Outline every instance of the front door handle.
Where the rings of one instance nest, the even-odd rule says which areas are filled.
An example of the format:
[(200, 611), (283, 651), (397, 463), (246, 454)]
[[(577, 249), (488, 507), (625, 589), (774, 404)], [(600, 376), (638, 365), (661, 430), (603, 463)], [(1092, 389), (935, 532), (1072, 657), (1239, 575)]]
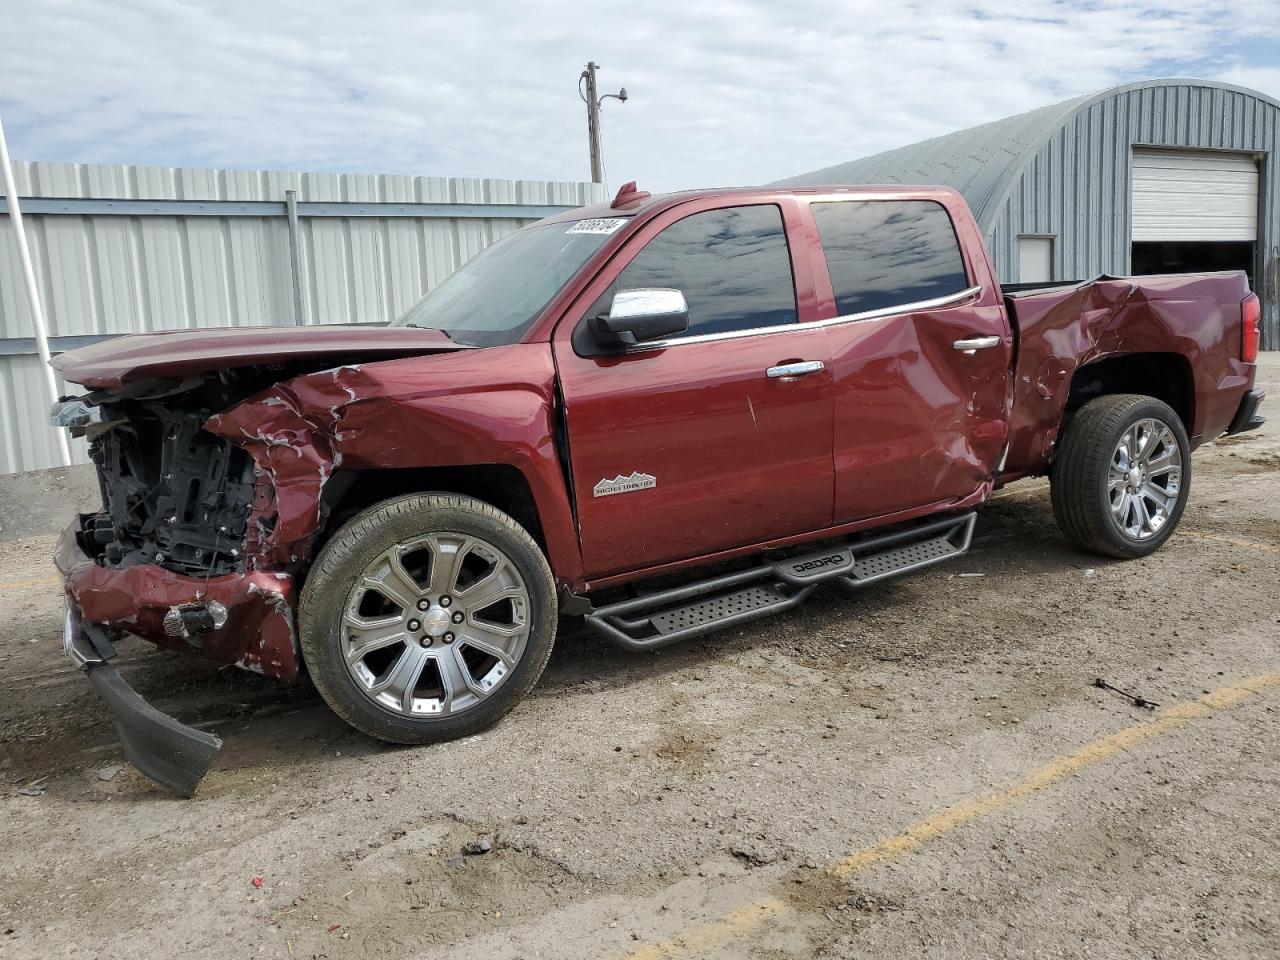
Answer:
[(782, 379), (786, 380), (795, 379), (824, 370), (826, 365), (821, 361), (803, 361), (769, 367), (766, 371), (766, 377), (773, 379)]
[(956, 340), (953, 344), (954, 349), (961, 351), (968, 355), (973, 355), (977, 350), (990, 348), (1001, 344), (1001, 337), (997, 335), (989, 335)]

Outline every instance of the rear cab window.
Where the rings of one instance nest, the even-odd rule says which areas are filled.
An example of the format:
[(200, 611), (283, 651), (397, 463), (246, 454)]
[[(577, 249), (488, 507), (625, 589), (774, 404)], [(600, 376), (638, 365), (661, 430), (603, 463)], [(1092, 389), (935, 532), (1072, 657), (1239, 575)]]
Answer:
[(970, 286), (955, 228), (945, 208), (933, 200), (851, 200), (811, 203), (811, 208), (822, 242), (839, 317), (903, 307), (960, 293)]
[(646, 288), (674, 288), (682, 291), (689, 306), (689, 328), (675, 339), (785, 325), (797, 321), (796, 294), (790, 254), (781, 209), (772, 203), (721, 208), (695, 213), (672, 224), (650, 240), (619, 275), (611, 290), (591, 307), (590, 316), (607, 313), (617, 291)]

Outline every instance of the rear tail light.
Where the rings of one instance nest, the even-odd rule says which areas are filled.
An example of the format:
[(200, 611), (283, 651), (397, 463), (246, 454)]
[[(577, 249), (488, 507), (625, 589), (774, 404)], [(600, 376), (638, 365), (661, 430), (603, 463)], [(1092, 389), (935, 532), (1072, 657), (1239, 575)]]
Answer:
[(1259, 354), (1261, 330), (1260, 332), (1261, 312), (1260, 299), (1252, 294), (1242, 302), (1242, 334), (1241, 357), (1242, 361), (1248, 363), (1255, 363)]

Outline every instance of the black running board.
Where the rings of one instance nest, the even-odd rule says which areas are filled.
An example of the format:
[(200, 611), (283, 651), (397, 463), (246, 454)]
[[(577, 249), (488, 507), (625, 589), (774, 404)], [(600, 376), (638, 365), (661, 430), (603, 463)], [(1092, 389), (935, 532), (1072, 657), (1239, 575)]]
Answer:
[(954, 558), (968, 551), (977, 515), (971, 512), (856, 540), (834, 543), (818, 551), (789, 557), (678, 587), (594, 608), (585, 618), (586, 626), (603, 638), (628, 650), (649, 650), (791, 609), (805, 599), (821, 582), (834, 582), (852, 590)]

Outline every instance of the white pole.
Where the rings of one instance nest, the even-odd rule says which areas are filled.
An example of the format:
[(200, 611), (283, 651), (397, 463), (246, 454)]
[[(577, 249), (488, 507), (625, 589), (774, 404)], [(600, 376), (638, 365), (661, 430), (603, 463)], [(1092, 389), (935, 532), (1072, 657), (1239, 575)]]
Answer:
[[(2, 123), (0, 123), (0, 165), (8, 210), (16, 235), (29, 303), (36, 334), (36, 340), (51, 405), (58, 401), (58, 391), (53, 369), (50, 365), (50, 356), (47, 331), (26, 236), (13, 172)], [(70, 466), (71, 459), (66, 430), (55, 428), (63, 467)]]

